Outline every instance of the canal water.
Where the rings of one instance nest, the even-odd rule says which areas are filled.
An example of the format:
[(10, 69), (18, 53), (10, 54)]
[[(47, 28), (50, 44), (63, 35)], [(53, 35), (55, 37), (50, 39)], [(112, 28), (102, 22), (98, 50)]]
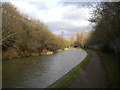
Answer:
[(45, 88), (49, 86), (54, 83), (54, 82), (62, 77), (77, 65), (85, 58), (87, 54), (86, 51), (85, 51), (81, 49), (77, 49), (73, 48), (74, 49), (68, 49), (70, 50), (60, 52), (49, 56), (34, 56), (17, 59), (3, 61), (2, 64), (2, 84), (3, 88)]

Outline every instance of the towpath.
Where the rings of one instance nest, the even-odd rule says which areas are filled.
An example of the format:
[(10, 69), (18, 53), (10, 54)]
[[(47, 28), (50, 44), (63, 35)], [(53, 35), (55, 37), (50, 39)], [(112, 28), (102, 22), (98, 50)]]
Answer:
[(105, 70), (103, 66), (100, 58), (94, 51), (90, 50), (90, 51), (92, 55), (92, 57), (90, 61), (87, 65), (86, 67), (80, 74), (72, 84), (70, 87), (71, 88), (107, 88), (107, 83)]

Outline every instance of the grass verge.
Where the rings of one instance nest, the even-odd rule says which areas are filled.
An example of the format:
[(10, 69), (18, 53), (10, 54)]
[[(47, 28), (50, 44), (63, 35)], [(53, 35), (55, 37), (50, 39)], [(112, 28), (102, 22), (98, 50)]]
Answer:
[(119, 75), (120, 77), (119, 68), (119, 64), (116, 59), (118, 59), (112, 54), (110, 54), (104, 53), (100, 51), (96, 51), (103, 61), (103, 63), (107, 73), (108, 82), (109, 86), (109, 88), (116, 88), (120, 87), (120, 80)]
[(88, 53), (85, 59), (78, 65), (74, 68), (67, 74), (56, 82), (48, 88), (69, 88), (69, 87), (72, 83), (77, 77), (80, 73), (82, 69), (84, 69), (87, 64), (89, 61), (91, 57), (91, 53), (88, 51), (86, 52)]

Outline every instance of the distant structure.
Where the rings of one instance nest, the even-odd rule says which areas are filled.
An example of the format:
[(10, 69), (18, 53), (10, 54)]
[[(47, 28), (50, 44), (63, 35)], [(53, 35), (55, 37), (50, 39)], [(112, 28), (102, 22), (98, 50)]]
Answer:
[(60, 35), (60, 37), (64, 37), (64, 31), (62, 31)]

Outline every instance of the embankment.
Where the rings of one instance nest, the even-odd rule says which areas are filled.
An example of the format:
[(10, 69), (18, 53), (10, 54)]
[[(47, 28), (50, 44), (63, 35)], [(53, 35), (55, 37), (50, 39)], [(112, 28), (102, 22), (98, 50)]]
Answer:
[(88, 50), (87, 53), (88, 53), (85, 59), (79, 64), (68, 73), (57, 81), (47, 88), (68, 88), (72, 83), (78, 76), (82, 70), (83, 70), (90, 60), (91, 56), (91, 54)]

